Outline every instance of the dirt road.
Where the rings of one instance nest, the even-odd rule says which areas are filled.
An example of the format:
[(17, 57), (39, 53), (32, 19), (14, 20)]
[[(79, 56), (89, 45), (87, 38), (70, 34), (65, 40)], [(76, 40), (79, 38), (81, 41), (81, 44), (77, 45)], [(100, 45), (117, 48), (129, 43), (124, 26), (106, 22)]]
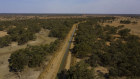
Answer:
[(66, 51), (69, 43), (69, 39), (70, 40), (73, 33), (76, 28), (76, 26), (80, 23), (75, 23), (77, 24), (74, 24), (72, 28), (65, 39), (62, 45), (62, 47), (60, 47), (60, 50), (56, 52), (55, 56), (51, 61), (49, 64), (51, 66), (47, 66), (44, 70), (40, 75), (38, 79), (55, 79), (60, 66), (61, 62)]
[(70, 47), (70, 49), (68, 53), (68, 54), (65, 67), (66, 70), (70, 69), (71, 63), (71, 57), (72, 57), (71, 53), (72, 53), (71, 49), (75, 48), (74, 47), (74, 43), (75, 39), (73, 36), (72, 41)]

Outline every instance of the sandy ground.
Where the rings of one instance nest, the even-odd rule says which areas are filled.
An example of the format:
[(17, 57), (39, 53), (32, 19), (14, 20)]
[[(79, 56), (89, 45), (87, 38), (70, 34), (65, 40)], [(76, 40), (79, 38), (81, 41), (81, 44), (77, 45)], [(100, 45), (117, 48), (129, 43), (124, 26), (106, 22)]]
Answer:
[[(140, 19), (131, 18), (127, 17), (117, 17), (119, 18), (115, 19), (116, 20), (111, 23), (104, 23), (101, 25), (105, 25), (103, 26), (108, 25), (115, 26), (115, 27), (120, 25), (124, 25), (126, 29), (127, 28), (131, 29), (131, 33), (136, 35), (140, 36)], [(136, 24), (131, 24), (133, 23), (129, 24), (120, 24), (120, 20), (127, 20), (127, 19), (133, 22), (134, 21), (139, 22)]]
[(8, 32), (3, 31), (0, 31), (0, 37), (2, 37), (9, 34), (6, 33)]
[[(0, 79), (19, 79), (14, 73), (10, 72), (9, 71), (8, 64), (9, 66), (8, 60), (12, 52), (13, 52), (20, 49), (26, 48), (27, 44), (21, 45), (20, 46), (16, 44), (18, 43), (14, 42), (10, 45), (10, 46), (2, 48), (0, 48)], [(42, 29), (40, 33), (36, 34), (37, 38), (35, 41), (30, 41), (29, 40), (28, 45), (37, 45), (44, 44), (48, 44), (56, 40), (56, 38), (52, 38), (48, 37), (49, 31), (50, 30), (44, 30)], [(28, 68), (28, 70), (25, 70), (21, 75), (21, 79), (37, 79), (40, 74), (41, 71), (39, 70)]]
[(55, 79), (60, 66), (60, 64), (64, 55), (64, 54), (66, 50), (71, 36), (74, 30), (79, 23), (75, 24), (74, 24), (72, 28), (65, 39), (62, 45), (62, 47), (60, 47), (53, 57), (53, 60), (52, 58), (49, 64), (40, 75), (38, 79)]
[(93, 70), (96, 72), (102, 72), (104, 74), (109, 73), (108, 69), (104, 67), (100, 66), (97, 67)]
[(53, 37), (48, 37), (49, 31), (50, 30), (46, 30), (42, 29), (39, 33), (36, 34), (36, 38), (37, 36), (36, 40), (32, 41), (30, 41), (27, 43), (23, 45), (18, 45), (18, 43), (16, 42), (12, 42), (11, 45), (8, 46), (3, 48), (0, 48), (0, 55), (2, 55), (10, 53), (17, 50), (22, 49), (27, 47), (27, 45), (31, 45), (31, 46), (43, 44), (50, 44), (50, 43), (55, 41), (57, 39)]
[(70, 69), (71, 63), (71, 52), (69, 52), (68, 55), (66, 62), (65, 69), (68, 70)]
[[(70, 50), (74, 48), (74, 37), (73, 37), (70, 47), (70, 48), (66, 62), (65, 68), (66, 70), (70, 69), (71, 63), (72, 53), (71, 55), (72, 51)], [(75, 34), (74, 33), (74, 35), (75, 35)]]

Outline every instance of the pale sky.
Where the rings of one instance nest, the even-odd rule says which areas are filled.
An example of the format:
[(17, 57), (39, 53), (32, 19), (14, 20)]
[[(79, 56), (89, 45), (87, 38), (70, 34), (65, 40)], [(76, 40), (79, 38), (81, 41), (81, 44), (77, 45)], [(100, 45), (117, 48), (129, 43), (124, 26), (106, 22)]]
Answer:
[(84, 13), (105, 14), (140, 14), (140, 0), (0, 0), (0, 13)]

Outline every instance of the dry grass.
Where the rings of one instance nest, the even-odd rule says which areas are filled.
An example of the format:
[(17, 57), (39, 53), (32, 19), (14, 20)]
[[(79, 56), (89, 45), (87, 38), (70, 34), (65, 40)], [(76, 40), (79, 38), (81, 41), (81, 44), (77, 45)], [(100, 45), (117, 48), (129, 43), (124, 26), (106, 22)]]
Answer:
[(109, 73), (108, 69), (104, 67), (100, 66), (99, 66), (94, 69), (96, 73), (97, 72), (102, 72), (104, 74)]
[[(48, 35), (50, 31), (48, 30), (46, 30), (42, 29), (41, 32), (37, 33), (36, 35), (37, 39), (33, 41), (29, 41), (27, 44), (21, 45), (19, 46), (17, 42), (11, 42), (13, 43), (9, 46), (2, 48), (0, 48), (0, 79), (19, 79), (14, 73), (10, 72), (9, 73), (8, 63), (9, 65), (8, 60), (9, 58), (12, 52), (13, 52), (20, 49), (26, 48), (27, 45), (32, 45), (33, 47), (33, 45), (48, 44), (55, 41), (56, 39), (57, 38), (48, 37)], [(26, 71), (22, 73), (21, 79), (37, 79), (37, 78), (39, 75), (41, 71), (39, 69), (38, 71), (34, 69), (26, 69), (28, 70), (24, 70)]]
[(0, 37), (2, 37), (8, 35), (7, 32), (3, 31), (0, 31)]
[[(140, 19), (131, 18), (127, 17), (118, 17), (115, 19), (116, 20), (111, 23), (105, 23), (101, 24), (104, 26), (108, 25), (118, 27), (116, 26), (122, 25), (126, 26), (124, 27), (127, 28), (131, 29), (131, 33), (136, 35), (140, 36)], [(120, 24), (120, 20), (129, 20), (133, 22), (134, 21), (139, 22), (136, 24), (131, 24), (133, 23), (129, 24)]]

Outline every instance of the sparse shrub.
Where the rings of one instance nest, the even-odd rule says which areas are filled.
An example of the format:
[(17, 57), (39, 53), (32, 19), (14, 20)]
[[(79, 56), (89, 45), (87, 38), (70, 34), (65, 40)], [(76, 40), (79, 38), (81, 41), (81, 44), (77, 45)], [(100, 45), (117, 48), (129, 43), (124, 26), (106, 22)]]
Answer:
[(132, 22), (129, 20), (121, 20), (120, 23), (123, 24), (130, 24)]

